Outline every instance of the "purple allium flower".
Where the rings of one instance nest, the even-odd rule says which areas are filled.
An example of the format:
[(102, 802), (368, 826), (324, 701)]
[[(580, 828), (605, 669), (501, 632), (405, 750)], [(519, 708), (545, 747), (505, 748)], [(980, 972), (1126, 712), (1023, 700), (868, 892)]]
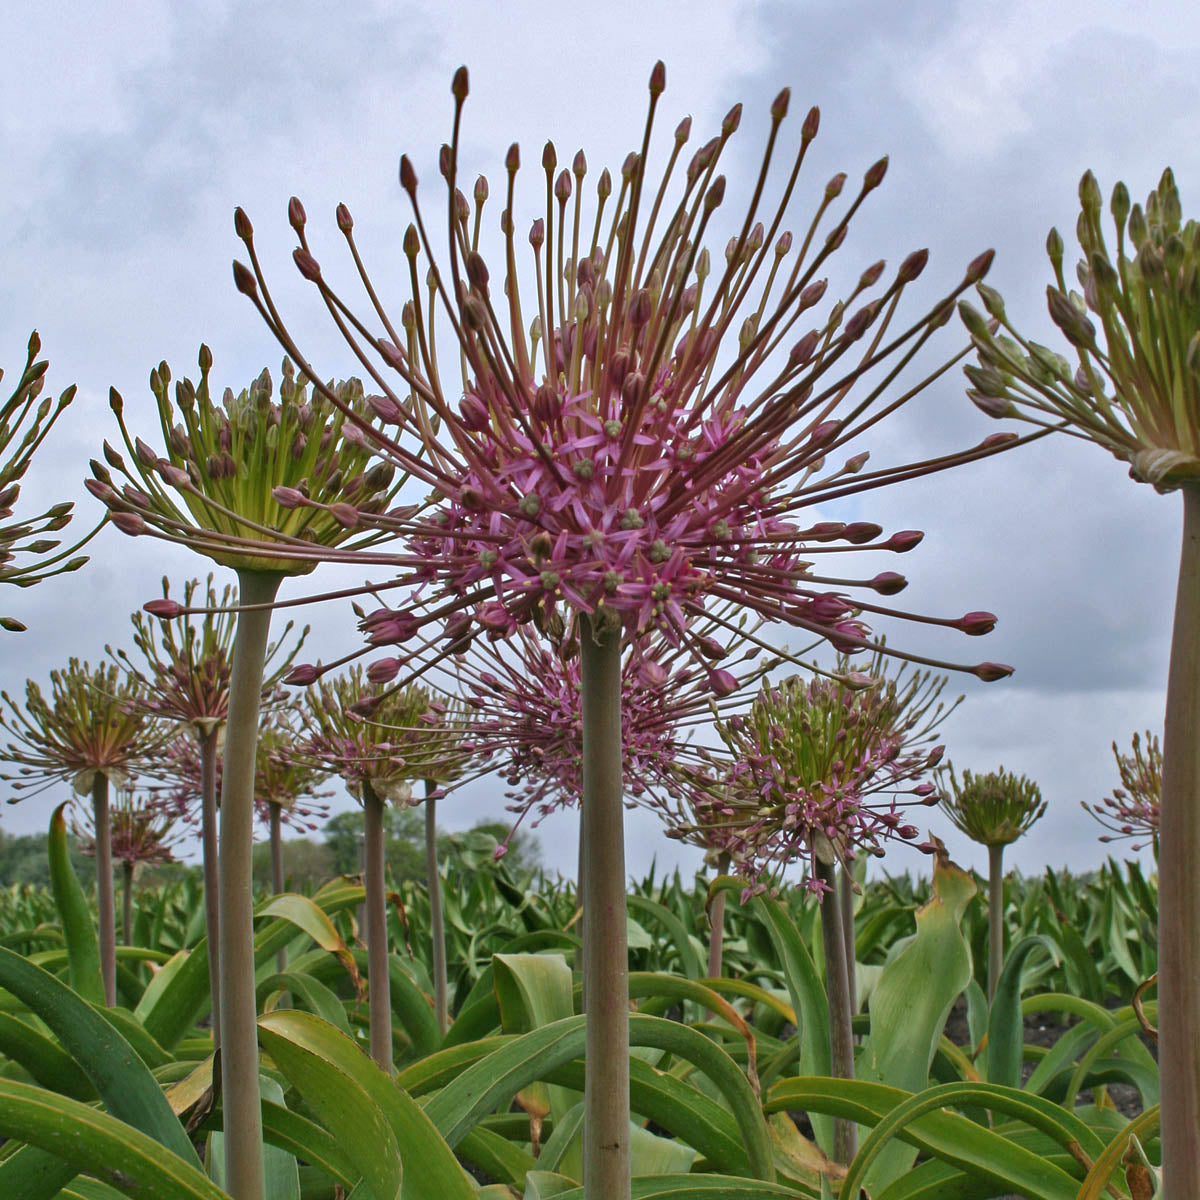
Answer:
[[(760, 187), (722, 255), (705, 248), (727, 187), (718, 163), (742, 116), (738, 105), (715, 136), (687, 158), (690, 119), (679, 124), (666, 170), (655, 180), (645, 151), (665, 74), (656, 67), (643, 149), (628, 156), (618, 178), (600, 173), (594, 206), (584, 203), (585, 157), (560, 171), (552, 144), (542, 154), (548, 202), (529, 232), (536, 299), (520, 287), (514, 195), (520, 156), (515, 145), (508, 155), (502, 283), (495, 288), (477, 243), (488, 186), (480, 179), (468, 200), (459, 189), (458, 127), (468, 84), (465, 69), (455, 75), (455, 135), (440, 159), (449, 194), (449, 266), (436, 267), (410, 161), (401, 160), (401, 181), (416, 215), (403, 240), (414, 285), (397, 322), (388, 315), (358, 256), (349, 212), (337, 213), (373, 312), (359, 318), (328, 283), (308, 243), (304, 208), (294, 199), (288, 213), (298, 236), (297, 267), (316, 287), (377, 389), (366, 401), (390, 435), (372, 441), (384, 461), (431, 489), (417, 508), (355, 511), (357, 525), (399, 538), (403, 549), (359, 555), (359, 561), (388, 564), (419, 590), (416, 606), (374, 613), (364, 624), (371, 646), (404, 645), (423, 626), (464, 615), (489, 635), (504, 636), (529, 622), (546, 628), (582, 612), (599, 628), (621, 626), (627, 639), (653, 631), (703, 658), (689, 627), (714, 601), (730, 601), (828, 638), (843, 651), (870, 645), (867, 621), (896, 611), (877, 602), (904, 587), (894, 571), (856, 579), (816, 566), (833, 550), (902, 552), (915, 544), (910, 530), (886, 538), (875, 523), (816, 519), (814, 506), (995, 452), (1012, 438), (924, 462), (866, 472), (860, 436), (929, 381), (911, 378), (911, 360), (951, 313), (953, 299), (987, 272), (991, 252), (972, 261), (961, 283), (900, 333), (891, 328), (903, 291), (925, 269), (926, 251), (911, 253), (886, 283), (882, 262), (869, 266), (846, 298), (828, 304), (825, 270), (858, 207), (885, 176), (886, 158), (869, 169), (855, 197), (836, 215), (844, 175), (826, 185), (815, 217), (788, 227), (797, 177), (819, 123), (810, 110), (781, 197), (769, 205), (762, 187), (790, 101), (786, 90), (774, 101)], [(237, 225), (252, 260), (234, 273), (284, 346), (315, 380), (269, 297), (248, 222), (239, 210)], [(433, 347), (440, 309), (462, 350), (463, 383), (443, 379)], [(994, 618), (975, 612), (964, 618), (917, 618), (979, 634)], [(985, 663), (974, 672), (995, 679), (1008, 669)], [(718, 669), (709, 679), (718, 695), (731, 683)], [(286, 503), (302, 508), (313, 501), (289, 492)], [(357, 420), (333, 392), (313, 385)], [(428, 270), (428, 299), (416, 281)]]
[[(457, 657), (453, 670), (468, 708), (475, 713), (468, 733), (473, 751), (485, 771), (497, 763), (508, 788), (509, 811), (518, 814), (517, 826), (532, 812), (534, 826), (555, 809), (580, 803), (583, 785), (580, 657), (572, 647), (549, 649), (528, 627), (520, 626), (507, 638), (495, 641), (477, 639), (467, 652)], [(678, 760), (691, 752), (688, 739), (695, 724), (709, 721), (717, 708), (712, 699), (711, 667), (699, 667), (688, 651), (645, 637), (634, 639), (621, 665), (621, 699), (624, 791), (629, 800), (659, 808), (656, 790), (675, 778)], [(749, 687), (779, 662), (774, 658), (750, 667), (760, 648), (739, 634), (739, 659), (729, 661), (746, 676), (737, 688)], [(697, 638), (711, 639), (697, 629)]]
[[(903, 815), (905, 806), (937, 804), (936, 789), (921, 779), (940, 761), (944, 747), (934, 744), (934, 731), (952, 709), (937, 701), (947, 679), (924, 672), (884, 678), (885, 660), (878, 654), (874, 660), (875, 685), (863, 687), (861, 678), (846, 678), (848, 659), (839, 659), (839, 673), (806, 682), (798, 676), (764, 686), (748, 711), (717, 723), (727, 756), (708, 753), (697, 768), (686, 768), (677, 774), (670, 835), (728, 855), (737, 869), (753, 881), (750, 891), (760, 891), (794, 861), (848, 864), (860, 851), (877, 856), (888, 839), (914, 842), (920, 831)], [(818, 894), (826, 887), (813, 869), (804, 884)]]
[(1114, 741), (1112, 748), (1122, 786), (1113, 789), (1112, 795), (1095, 804), (1081, 801), (1081, 806), (1111, 832), (1100, 837), (1100, 842), (1107, 843), (1127, 838), (1147, 839), (1132, 846), (1135, 852), (1147, 844), (1153, 845), (1157, 855), (1162, 775), (1162, 755), (1158, 736), (1146, 731), (1144, 751), (1140, 734), (1133, 734), (1131, 754), (1122, 754)]
[[(294, 755), (295, 732), (277, 714), (259, 729), (259, 750), (255, 765), (254, 804), (256, 815), (261, 822), (268, 824), (272, 804), (279, 809), (281, 821), (301, 833), (311, 833), (328, 815), (328, 806), (320, 801), (330, 793), (318, 790), (324, 774), (311, 763)], [(166, 782), (158, 787), (160, 808), (194, 824), (200, 819), (201, 785), (200, 749), (191, 735), (182, 735), (170, 741), (160, 756), (157, 774)], [(216, 783), (218, 802), (221, 792), (223, 760), (219, 756), (216, 761)]]
[(51, 694), (48, 701), (35, 681), (27, 681), (24, 710), (6, 692), (0, 694), (9, 711), (0, 710), (0, 727), (16, 740), (5, 748), (5, 761), (18, 767), (17, 773), (0, 775), (18, 793), (34, 787), (33, 795), (57, 781), (69, 782), (78, 793), (87, 794), (97, 773), (104, 773), (119, 786), (130, 780), (170, 732), (145, 712), (133, 708), (141, 687), (136, 680), (124, 678), (116, 665), (102, 665), (94, 669), (72, 657), (66, 668), (50, 672)]
[[(219, 728), (227, 720), (232, 652), (236, 621), (234, 588), (227, 585), (218, 598), (209, 574), (201, 605), (194, 606), (200, 581), (194, 579), (184, 584), (182, 605), (170, 599), (168, 578), (163, 578), (163, 598), (157, 611), (150, 610), (160, 620), (147, 621), (141, 612), (132, 614), (135, 644), (144, 657), (148, 671), (137, 665), (125, 650), (108, 651), (139, 686), (131, 703), (155, 716), (187, 725), (202, 733)], [(307, 625), (284, 654), (285, 643), (293, 627), (291, 621), (267, 650), (268, 669), (262, 684), (262, 703), (264, 710), (282, 699), (280, 680), (288, 672), (309, 631)]]
[[(158, 802), (140, 803), (130, 789), (121, 789), (109, 812), (112, 859), (132, 867), (142, 864), (163, 864), (177, 861), (173, 851), (183, 839), (184, 833), (173, 828), (176, 818)], [(72, 807), (72, 831), (80, 841), (80, 852), (90, 856), (96, 853), (93, 815), (85, 809)]]

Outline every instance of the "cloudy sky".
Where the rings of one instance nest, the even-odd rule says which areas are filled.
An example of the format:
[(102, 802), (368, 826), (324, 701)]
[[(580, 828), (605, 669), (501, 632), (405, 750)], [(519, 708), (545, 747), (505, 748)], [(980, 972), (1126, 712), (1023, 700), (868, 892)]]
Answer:
[[(238, 389), (282, 355), (231, 281), (234, 205), (247, 209), (282, 310), (324, 375), (350, 374), (344, 349), (290, 263), (289, 195), (302, 197), (317, 240), (335, 244), (334, 205), (347, 202), (377, 281), (397, 275), (408, 204), (395, 179), (400, 153), (411, 154), (431, 207), (437, 194), (436, 152), (449, 133), (451, 74), (463, 62), (472, 69), (463, 160), (500, 181), (506, 146), (520, 140), (528, 163), (551, 137), (562, 160), (582, 145), (592, 165), (617, 165), (640, 138), (648, 73), (657, 57), (668, 66), (663, 129), (690, 113), (704, 138), (737, 99), (747, 107), (730, 168), (754, 171), (773, 95), (791, 85), (793, 126), (811, 103), (821, 106), (821, 131), (804, 178), (814, 197), (834, 170), (857, 177), (884, 152), (892, 157), (887, 179), (860, 214), (840, 256), (848, 272), (928, 246), (930, 287), (949, 289), (980, 249), (997, 249), (991, 281), (1026, 334), (1057, 344), (1044, 312), (1045, 235), (1052, 224), (1073, 235), (1078, 177), (1090, 166), (1107, 192), (1119, 177), (1140, 200), (1170, 163), (1189, 213), (1200, 199), (1200, 152), (1193, 121), (1200, 104), (1200, 10), (1164, 0), (1133, 8), (1109, 0), (901, 5), (871, 0), (612, 2), (553, 12), (526, 0), (356, 4), (110, 1), (87, 5), (47, 2), (0, 19), (0, 363), (16, 379), (30, 328), (40, 331), (55, 393), (76, 382), (80, 393), (29, 474), (24, 505), (76, 498), (79, 531), (99, 514), (80, 482), (114, 424), (105, 399), (110, 384), (124, 395), (131, 428), (158, 439), (147, 374), (163, 358), (177, 377), (193, 371), (200, 341), (213, 347), (216, 381)], [(1000, 617), (986, 640), (889, 630), (892, 642), (956, 661), (1001, 660), (1017, 668), (1013, 678), (990, 686), (955, 677), (947, 690), (967, 697), (944, 730), (949, 755), (960, 768), (1017, 770), (1040, 782), (1050, 812), (1008, 859), (1026, 871), (1099, 864), (1098, 827), (1079, 810), (1117, 782), (1109, 743), (1160, 728), (1180, 519), (1178, 500), (1130, 483), (1122, 466), (1091, 445), (1058, 436), (957, 473), (873, 494), (853, 509), (889, 529), (923, 528), (927, 540), (904, 560), (908, 609), (952, 615), (985, 607)], [(23, 618), (30, 632), (5, 636), (0, 685), (13, 694), (73, 655), (98, 660), (106, 642), (128, 645), (128, 613), (158, 593), (163, 572), (179, 583), (208, 569), (205, 559), (104, 530), (84, 571), (24, 592), (3, 588), (0, 611)], [(872, 447), (874, 462), (972, 443), (997, 428), (973, 410), (955, 373), (904, 412)], [(694, 861), (641, 813), (630, 821), (629, 868)], [(357, 645), (347, 608), (313, 610), (312, 654), (329, 659)], [(501, 785), (482, 785), (442, 807), (454, 828), (501, 811)], [(540, 827), (548, 864), (574, 870), (574, 820), (560, 815)], [(3, 829), (21, 833), (45, 825), (50, 795), (2, 811)], [(936, 815), (929, 819), (963, 862), (982, 862)], [(892, 854), (889, 869), (921, 866), (918, 855)], [(356, 581), (352, 573), (321, 572), (329, 587)], [(535, 180), (528, 171), (525, 212), (534, 216)]]

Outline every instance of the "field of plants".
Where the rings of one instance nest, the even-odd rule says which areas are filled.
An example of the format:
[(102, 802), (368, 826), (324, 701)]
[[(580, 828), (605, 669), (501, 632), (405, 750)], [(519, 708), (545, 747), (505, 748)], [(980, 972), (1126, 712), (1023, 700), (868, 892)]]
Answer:
[[(1007, 962), (990, 1007), (978, 980), (986, 978), (988, 921), (984, 884), (944, 861), (929, 882), (904, 877), (869, 883), (855, 903), (857, 1081), (832, 1080), (819, 906), (802, 892), (741, 902), (733, 880), (645, 879), (629, 893), (632, 1151), (638, 1196), (852, 1197), (862, 1184), (873, 1198), (1099, 1197), (1127, 1154), (1129, 1131), (1153, 1146), (1159, 1079), (1147, 1028), (1156, 1004), (1129, 1005), (1155, 966), (1156, 889), (1133, 864), (1109, 864), (1093, 877), (1007, 878), (1002, 896)], [(578, 1197), (584, 1024), (576, 889), (508, 868), (483, 834), (457, 849), (442, 869), (450, 1000), (445, 1033), (434, 1015), (429, 890), (409, 880), (389, 896), (390, 1037), (398, 1087), (370, 1062), (360, 881), (339, 876), (309, 895), (262, 893), (256, 904), (254, 947), (270, 1197), (407, 1196)], [(52, 889), (12, 886), (0, 895), (0, 1031), (9, 1140), (0, 1159), (0, 1195), (106, 1199), (122, 1195), (219, 1197), (199, 1163), (220, 1183), (222, 1102), (213, 1060), (202, 891), (197, 878), (138, 893), (130, 942), (118, 948), (118, 1007), (96, 1007), (102, 989), (93, 910), (73, 877), (61, 818), (51, 829)], [(865, 1139), (850, 1171), (823, 1153), (835, 1117), (857, 1118)], [(710, 972), (711, 898), (729, 885), (719, 972)], [(1133, 1196), (1146, 1195), (1136, 1163), (1128, 1163)]]
[[(398, 306), (388, 308), (338, 204), (339, 268), (292, 198), (293, 264), (331, 318), (357, 376), (324, 381), (285, 321), (249, 215), (236, 209), (234, 284), (287, 357), (239, 391), (218, 383), (212, 350), (201, 346), (194, 380), (157, 365), (139, 404), (110, 389), (111, 426), (85, 482), (106, 523), (144, 548), (166, 542), (236, 574), (236, 586), (168, 578), (93, 666), (75, 658), (0, 705), (0, 778), (12, 803), (72, 791), (48, 822), (48, 890), (14, 885), (0, 912), (0, 1197), (177, 1200), (952, 1200), (1200, 1197), (1200, 360), (1200, 225), (1185, 221), (1170, 169), (1142, 206), (1118, 182), (1107, 206), (1091, 171), (1080, 182), (1078, 292), (1064, 273), (1064, 239), (1051, 230), (1048, 311), (1075, 360), (1021, 336), (987, 276), (991, 250), (916, 303), (929, 252), (841, 269), (849, 222), (886, 177), (888, 159), (817, 188), (814, 212), (797, 213), (798, 178), (821, 121), (815, 106), (784, 132), (791, 92), (777, 94), (755, 179), (725, 247), (714, 246), (741, 105), (693, 152), (690, 116), (677, 123), (662, 163), (649, 150), (667, 75), (652, 68), (645, 125), (618, 173), (542, 149), (536, 217), (518, 237), (518, 146), (505, 156), (506, 189), (459, 174), (468, 71), (454, 73), (452, 138), (438, 156), (448, 245), (441, 251), (412, 159), (401, 157), (398, 182), (411, 207)], [(1164, 729), (1114, 751), (1121, 786), (1084, 804), (1115, 839), (1153, 847), (1154, 874), (1112, 860), (1091, 878), (1005, 879), (1004, 852), (1046, 809), (1033, 780), (950, 765), (941, 736), (953, 671), (993, 684), (1013, 673), (1005, 663), (944, 661), (921, 637), (984, 637), (996, 616), (911, 611), (895, 564), (924, 534), (831, 515), (887, 486), (1007, 453), (1058, 431), (1100, 444), (1154, 490), (1183, 494), (1184, 534)], [(0, 581), (25, 587), (87, 564), (58, 538), (72, 506), (9, 522), (31, 459), (75, 394), (40, 398), (48, 368), (36, 333), (0, 426)], [(978, 410), (1020, 424), (953, 451), (923, 446), (909, 462), (869, 462), (874, 427), (960, 364)], [(282, 830), (315, 831), (335, 784), (360, 802), (361, 869), (289, 891)], [(625, 808), (653, 809), (668, 836), (704, 849), (711, 879), (627, 880)], [(580, 810), (577, 885), (520, 870), (513, 839), (562, 806)], [(449, 846), (438, 841), (437, 806), (456, 788), (486, 775), (500, 781), (512, 824)], [(300, 603), (349, 606), (359, 649), (331, 660), (282, 614)], [(989, 855), (986, 881), (958, 868), (919, 819), (936, 804)], [(182, 821), (200, 834), (201, 870), (137, 896), (138, 869), (170, 861)], [(395, 813), (419, 813), (423, 881), (387, 871)], [(867, 866), (900, 841), (928, 854), (928, 881), (868, 877)], [(353, 586), (294, 597), (280, 587), (333, 562), (356, 572)], [(485, 263), (480, 230), (498, 207), (502, 254)], [(94, 860), (95, 890), (81, 886), (70, 838)], [(928, 344), (948, 328), (959, 340), (931, 359)], [(255, 874), (255, 819), (270, 847)]]

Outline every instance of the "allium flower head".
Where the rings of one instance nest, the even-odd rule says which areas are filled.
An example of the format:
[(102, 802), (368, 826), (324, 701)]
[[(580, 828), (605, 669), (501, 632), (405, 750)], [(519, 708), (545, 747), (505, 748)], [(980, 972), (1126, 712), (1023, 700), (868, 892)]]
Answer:
[(19, 767), (17, 773), (0, 775), (17, 792), (33, 787), (39, 791), (57, 780), (68, 782), (82, 795), (89, 791), (97, 773), (102, 773), (121, 786), (160, 744), (167, 733), (154, 720), (131, 704), (140, 685), (124, 677), (116, 665), (102, 665), (92, 670), (88, 663), (71, 658), (66, 669), (51, 671), (51, 697), (47, 701), (37, 683), (28, 680), (23, 710), (5, 691), (0, 696), (9, 711), (0, 710), (0, 727), (16, 740), (6, 747), (5, 759)]
[(1132, 203), (1124, 182), (1113, 187), (1110, 209), (1115, 229), (1115, 250), (1109, 250), (1102, 229), (1102, 198), (1099, 184), (1090, 171), (1081, 179), (1077, 232), (1082, 254), (1075, 272), (1081, 291), (1070, 290), (1063, 271), (1064, 243), (1057, 230), (1052, 229), (1046, 245), (1056, 280), (1047, 289), (1050, 316), (1071, 344), (1078, 363), (1073, 365), (1054, 351), (1022, 338), (1009, 323), (1000, 295), (984, 285), (979, 290), (989, 315), (1009, 336), (997, 335), (982, 315), (965, 303), (960, 308), (979, 354), (979, 366), (966, 368), (975, 403), (989, 415), (1018, 417), (1039, 424), (1066, 423), (1066, 432), (1093, 440), (1130, 465), (1130, 475), (1163, 491), (1200, 479), (1200, 224), (1182, 221), (1180, 198), (1169, 167), (1143, 207)]
[[(180, 609), (174, 618), (150, 621), (140, 612), (132, 614), (135, 645), (143, 656), (148, 670), (141, 669), (124, 650), (117, 650), (114, 655), (138, 687), (131, 702), (156, 716), (193, 727), (203, 733), (222, 726), (227, 720), (233, 640), (235, 631), (234, 590), (228, 584), (218, 598), (210, 573), (203, 595), (203, 606), (195, 606), (200, 582), (194, 579), (184, 584), (182, 607), (171, 598), (169, 580), (164, 578), (161, 605)], [(263, 679), (263, 702), (266, 706), (279, 695), (281, 678), (288, 672), (307, 635), (307, 625), (290, 647), (285, 645), (293, 626), (290, 621), (267, 651), (268, 668)]]
[[(175, 816), (157, 803), (141, 803), (130, 789), (121, 789), (109, 810), (111, 851), (113, 860), (135, 867), (141, 864), (162, 864), (176, 861), (174, 850), (184, 838), (183, 832), (174, 829)], [(91, 811), (85, 808), (73, 811), (72, 825), (74, 834), (80, 839), (80, 852), (90, 856), (95, 854), (94, 818)]]
[(1132, 753), (1122, 754), (1114, 741), (1112, 748), (1122, 785), (1113, 789), (1112, 795), (1095, 804), (1081, 801), (1082, 807), (1112, 833), (1100, 836), (1100, 842), (1108, 843), (1126, 838), (1145, 838), (1145, 842), (1132, 844), (1135, 851), (1147, 844), (1158, 845), (1162, 771), (1162, 754), (1158, 737), (1147, 730), (1144, 749), (1139, 733), (1132, 736)]
[[(858, 853), (883, 854), (882, 843), (892, 837), (913, 842), (920, 831), (901, 815), (904, 804), (936, 804), (935, 788), (921, 778), (939, 763), (944, 747), (933, 744), (935, 730), (951, 709), (937, 701), (946, 679), (926, 672), (884, 678), (884, 660), (876, 656), (874, 684), (851, 672), (844, 656), (834, 676), (805, 680), (797, 676), (764, 686), (747, 713), (719, 722), (717, 730), (729, 757), (710, 756), (706, 770), (694, 772), (686, 792), (690, 813), (678, 809), (669, 835), (728, 853), (738, 868), (757, 881), (757, 887), (795, 860), (849, 863)], [(817, 893), (825, 886), (813, 870), (804, 882)]]
[[(386, 509), (397, 485), (391, 465), (372, 462), (372, 415), (357, 380), (321, 386), (310, 398), (307, 379), (284, 360), (278, 400), (268, 370), (237, 395), (227, 388), (218, 403), (210, 390), (211, 351), (201, 346), (199, 385), (186, 378), (176, 384), (172, 401), (170, 369), (164, 361), (150, 376), (167, 453), (164, 457), (126, 429), (123, 400), (114, 389), (109, 396), (130, 460), (105, 442), (106, 466), (93, 459), (88, 489), (108, 507), (114, 524), (130, 535), (146, 533), (183, 544), (226, 566), (295, 575), (310, 572), (318, 561), (313, 546), (331, 547), (370, 544), (375, 535), (358, 531), (357, 514)], [(175, 615), (174, 610), (161, 606), (161, 615)], [(115, 484), (113, 471), (128, 482)]]
[[(440, 157), (448, 192), (448, 265), (436, 265), (411, 162), (403, 158), (399, 176), (415, 212), (403, 243), (410, 265), (410, 293), (397, 321), (388, 314), (358, 255), (349, 211), (336, 214), (372, 311), (359, 318), (333, 288), (309, 246), (303, 206), (293, 199), (289, 216), (299, 238), (296, 266), (314, 284), (378, 392), (367, 399), (394, 435), (381, 456), (431, 489), (430, 499), (416, 511), (362, 512), (361, 523), (401, 538), (405, 549), (365, 560), (388, 562), (424, 588), (420, 607), (371, 613), (363, 624), (372, 645), (406, 642), (424, 622), (450, 621), (451, 642), (473, 624), (504, 635), (524, 624), (552, 625), (582, 614), (631, 638), (652, 630), (691, 648), (689, 625), (712, 601), (730, 600), (832, 639), (843, 648), (867, 644), (864, 615), (891, 611), (874, 602), (905, 586), (895, 572), (850, 580), (814, 566), (832, 549), (908, 551), (921, 539), (911, 530), (885, 537), (875, 523), (815, 520), (811, 506), (993, 452), (1012, 439), (1001, 436), (962, 454), (867, 473), (860, 436), (924, 385), (906, 372), (915, 355), (952, 311), (952, 298), (987, 272), (990, 252), (973, 261), (960, 285), (900, 333), (892, 328), (904, 290), (925, 269), (926, 251), (913, 252), (887, 277), (883, 262), (868, 266), (847, 296), (829, 304), (824, 272), (860, 205), (885, 177), (886, 158), (871, 166), (850, 202), (838, 204), (847, 179), (837, 174), (820, 192), (815, 215), (792, 224), (802, 165), (818, 127), (818, 112), (809, 111), (780, 193), (769, 201), (765, 184), (790, 101), (785, 90), (771, 107), (767, 149), (751, 202), (724, 250), (707, 248), (727, 186), (719, 162), (742, 117), (738, 105), (715, 136), (689, 155), (690, 118), (678, 124), (664, 170), (652, 173), (648, 143), (666, 73), (659, 63), (650, 80), (650, 112), (639, 148), (616, 174), (601, 171), (591, 199), (584, 153), (562, 168), (552, 143), (541, 154), (545, 201), (520, 248), (514, 196), (521, 152), (509, 150), (500, 219), (505, 262), (493, 273), (478, 248), (489, 183), (459, 186), (459, 125), (468, 84), (465, 68), (455, 74), (455, 135)], [(235, 264), (235, 277), (293, 358), (304, 362), (270, 298), (243, 213), (237, 223), (254, 268)], [(461, 348), (462, 381), (444, 379), (434, 344), (441, 312)], [(925, 619), (976, 633), (991, 628), (990, 614)], [(1008, 670), (984, 663), (975, 673), (994, 679)], [(517, 258), (528, 258), (532, 271), (522, 282)]]
[(1005, 772), (1002, 766), (997, 772), (976, 775), (965, 769), (960, 782), (951, 764), (947, 764), (946, 772), (951, 783), (940, 795), (941, 807), (958, 829), (978, 844), (986, 846), (1007, 845), (1017, 840), (1044, 814), (1046, 807), (1037, 784), (1026, 777)]
[[(577, 806), (583, 793), (581, 676), (579, 655), (552, 650), (527, 627), (519, 627), (511, 637), (495, 641), (477, 640), (454, 666), (468, 708), (475, 713), (469, 731), (471, 749), (486, 767), (499, 761), (502, 776), (509, 787), (509, 810), (524, 816), (536, 812), (534, 824), (557, 808)], [(712, 691), (733, 693), (734, 673), (722, 668), (727, 680), (710, 681), (712, 668), (699, 669), (688, 653), (647, 638), (635, 639), (622, 663), (621, 688), (623, 788), (627, 797), (658, 807), (655, 793), (673, 781), (679, 761), (690, 753), (689, 738), (695, 722), (709, 720), (714, 706)], [(742, 678), (737, 687), (746, 688), (778, 663), (773, 659), (746, 670), (758, 647), (739, 645), (746, 652), (739, 662), (728, 662)]]
[[(9, 521), (20, 493), (20, 484), (35, 453), (62, 412), (73, 400), (76, 389), (73, 384), (54, 401), (50, 396), (38, 400), (44, 385), (47, 361), (35, 361), (42, 345), (36, 331), (30, 335), (25, 366), (11, 395), (0, 408), (0, 455), (8, 455), (0, 461), (0, 573), (0, 581), (26, 587), (57, 574), (74, 571), (87, 562), (86, 556), (69, 557), (84, 543), (59, 551), (60, 540), (41, 536), (61, 530), (71, 521), (72, 503), (58, 503), (36, 517)], [(0, 618), (0, 628), (19, 632), (25, 627), (12, 617)]]
[(400, 806), (415, 801), (411, 784), (420, 780), (450, 781), (462, 768), (463, 757), (454, 732), (446, 721), (446, 707), (433, 699), (426, 689), (413, 685), (388, 690), (383, 682), (373, 682), (359, 666), (353, 666), (344, 676), (321, 680), (307, 691), (302, 716), (302, 728), (292, 753), (301, 759), (319, 763), (342, 777), (351, 793), (360, 799), (363, 782), (369, 782), (378, 796)]
[[(282, 821), (302, 833), (312, 832), (327, 815), (329, 807), (320, 801), (330, 793), (317, 790), (325, 774), (314, 763), (295, 757), (295, 734), (277, 713), (260, 727), (259, 734), (259, 752), (256, 756), (254, 792), (255, 813), (260, 821), (268, 823), (271, 804), (279, 807)], [(173, 817), (198, 825), (201, 818), (201, 762), (199, 745), (194, 737), (186, 734), (172, 739), (155, 758), (155, 774), (162, 782), (155, 788), (160, 797), (155, 804)], [(223, 773), (223, 759), (219, 755), (215, 763), (217, 801), (219, 806)]]

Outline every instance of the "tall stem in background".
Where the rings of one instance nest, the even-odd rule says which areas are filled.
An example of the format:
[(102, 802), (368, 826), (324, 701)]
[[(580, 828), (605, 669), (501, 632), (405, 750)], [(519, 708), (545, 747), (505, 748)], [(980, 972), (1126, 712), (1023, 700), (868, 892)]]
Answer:
[(367, 779), (362, 782), (362, 799), (364, 815), (364, 881), (368, 959), (369, 1035), (371, 1056), (381, 1069), (391, 1075), (393, 1068), (393, 1056), (389, 964), (386, 918), (384, 819), (384, 803)]
[(123, 945), (128, 946), (132, 945), (133, 922), (132, 901), (133, 878), (135, 866), (133, 862), (127, 860), (122, 862), (123, 885), (122, 904), (123, 908), (122, 937)]
[[(828, 886), (821, 896), (820, 907), (829, 1013), (833, 1075), (838, 1079), (855, 1079), (855, 1070), (852, 1024), (847, 977), (847, 963), (841, 906), (836, 883), (836, 866), (822, 862), (818, 856), (816, 860), (816, 874)], [(854, 1121), (843, 1118), (834, 1118), (834, 1158), (841, 1163), (850, 1163), (857, 1151), (857, 1130)]]
[(838, 892), (841, 911), (841, 919), (846, 958), (848, 1005), (851, 1016), (857, 1011), (856, 974), (856, 944), (855, 939), (853, 878), (849, 870), (844, 867), (838, 871)]
[(583, 1178), (586, 1200), (628, 1200), (631, 1190), (630, 1142), (628, 965), (623, 817), (621, 710), (621, 648), (618, 630), (594, 633), (590, 618), (580, 617), (583, 794), (581, 808), (581, 837), (586, 866), (581, 884), (584, 916), (583, 976), (587, 993)]
[(429, 900), (432, 949), (432, 966), (435, 1010), (440, 1030), (444, 1036), (448, 1026), (447, 971), (445, 935), (441, 883), (437, 847), (436, 800), (433, 795), (437, 785), (434, 780), (425, 780), (425, 860)]
[[(258, 1062), (253, 931), (252, 857), (255, 771), (261, 689), (271, 614), (270, 608), (239, 612), (231, 666), (229, 710), (223, 769), (220, 829), (219, 923), (222, 1096), (224, 1118), (226, 1186), (234, 1200), (265, 1200), (262, 1126)], [(240, 605), (271, 604), (274, 600), (283, 576), (244, 568), (238, 571)]]
[(1003, 865), (1004, 843), (997, 843), (988, 845), (989, 867), (989, 938), (988, 993), (989, 1003), (993, 999), (1004, 961), (1004, 937), (1003, 884), (1004, 878)]
[(1200, 1196), (1200, 738), (1196, 737), (1200, 722), (1200, 483), (1181, 487), (1184, 504), (1183, 534), (1167, 692), (1160, 819), (1159, 874), (1159, 1057), (1162, 1082), (1163, 1182), (1171, 1196)]
[[(280, 806), (270, 802), (268, 806), (269, 814), (269, 838), (272, 892), (277, 896), (284, 891), (284, 876), (281, 831), (281, 815)], [(276, 953), (276, 969), (281, 973), (287, 970), (288, 957), (286, 945)]]
[[(721, 978), (723, 961), (723, 939), (727, 892), (723, 887), (713, 899), (710, 908), (710, 937), (708, 961), (708, 978)], [(719, 875), (724, 875), (728, 872), (730, 864), (730, 855), (722, 851), (718, 858), (717, 871)]]
[(109, 784), (107, 775), (102, 771), (97, 771), (93, 780), (92, 789), (99, 936), (102, 977), (106, 1004), (113, 1007), (116, 1002), (115, 919), (111, 851), (111, 834), (109, 804)]
[(219, 868), (217, 787), (216, 782), (218, 729), (214, 727), (199, 732), (201, 799), (201, 831), (210, 1000), (210, 1019), (214, 1050), (221, 1047), (219, 956)]

